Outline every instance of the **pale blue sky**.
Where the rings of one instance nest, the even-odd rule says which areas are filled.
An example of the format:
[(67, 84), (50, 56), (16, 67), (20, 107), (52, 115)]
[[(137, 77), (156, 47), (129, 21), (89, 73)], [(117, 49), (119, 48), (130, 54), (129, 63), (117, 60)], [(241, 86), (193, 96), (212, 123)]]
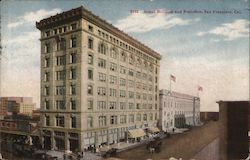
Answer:
[[(201, 110), (218, 110), (216, 100), (249, 100), (249, 0), (230, 1), (218, 0), (206, 0), (208, 1), (196, 0), (177, 1), (169, 0), (76, 0), (69, 1), (57, 0), (51, 1), (47, 0), (43, 1), (36, 0), (24, 1), (5, 0), (1, 2), (2, 30), (2, 36), (3, 54), (1, 80), (2, 80), (1, 93), (4, 96), (29, 96), (34, 97), (34, 101), (39, 105), (40, 61), (40, 53), (39, 32), (35, 27), (35, 22), (41, 19), (82, 5), (94, 13), (150, 47), (162, 55), (160, 78), (160, 88), (169, 89), (169, 75), (172, 74), (176, 76), (177, 82), (173, 84), (173, 90), (193, 95), (197, 95), (197, 85), (203, 86), (203, 92), (199, 93), (201, 100)], [(144, 13), (144, 11), (164, 10), (182, 11), (183, 14)], [(190, 11), (200, 11), (203, 13), (184, 13), (183, 10)], [(130, 14), (132, 9), (138, 9), (139, 13)], [(232, 13), (218, 13), (218, 11), (226, 11)], [(205, 13), (204, 10), (210, 11), (212, 13)]]

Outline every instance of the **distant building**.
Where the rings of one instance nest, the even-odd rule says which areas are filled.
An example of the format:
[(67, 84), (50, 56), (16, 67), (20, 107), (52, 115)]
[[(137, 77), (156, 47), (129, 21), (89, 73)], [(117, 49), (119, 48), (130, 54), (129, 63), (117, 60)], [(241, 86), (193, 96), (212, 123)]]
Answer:
[(32, 112), (35, 108), (35, 103), (32, 102), (32, 98), (30, 97), (0, 97), (0, 116), (2, 120), (4, 116), (9, 115), (21, 113), (22, 114), (32, 114)]
[(182, 128), (187, 126), (185, 125), (196, 125), (201, 122), (200, 121), (200, 98), (189, 95), (176, 92), (171, 92), (167, 90), (160, 90), (160, 97), (159, 95), (160, 101), (160, 115), (159, 113), (160, 121), (160, 127), (161, 125), (163, 131), (172, 131), (173, 128)]
[(215, 121), (219, 120), (219, 112), (200, 112), (200, 119), (202, 122), (211, 121), (211, 120)]
[(113, 26), (87, 10), (83, 7), (79, 7), (42, 20), (36, 23), (36, 27), (41, 31), (41, 114), (43, 141), (46, 147), (53, 149), (64, 150), (69, 151), (82, 150), (92, 147), (98, 148), (101, 144), (110, 144), (131, 139), (140, 139), (145, 136), (143, 129), (149, 128), (155, 132), (158, 131), (156, 127), (158, 121), (159, 107), (159, 72), (161, 55), (141, 43)]

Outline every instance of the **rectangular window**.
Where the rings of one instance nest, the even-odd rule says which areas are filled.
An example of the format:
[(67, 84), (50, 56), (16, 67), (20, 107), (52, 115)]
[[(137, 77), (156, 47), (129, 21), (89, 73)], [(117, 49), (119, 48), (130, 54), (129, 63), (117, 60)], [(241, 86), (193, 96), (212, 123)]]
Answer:
[(117, 109), (116, 106), (116, 102), (109, 102), (109, 109)]
[(70, 46), (71, 48), (75, 48), (77, 45), (77, 41), (76, 37), (72, 37), (70, 40)]
[(97, 106), (99, 110), (103, 110), (106, 109), (106, 102), (104, 101), (98, 101), (97, 104)]
[(106, 60), (99, 58), (98, 61), (98, 66), (101, 68), (106, 68)]
[(122, 78), (120, 78), (120, 86), (126, 86), (126, 79)]
[(120, 118), (120, 122), (121, 124), (125, 124), (126, 122), (126, 115), (121, 115)]
[(56, 126), (60, 127), (64, 127), (65, 123), (64, 118), (64, 116), (56, 116)]
[(45, 33), (46, 37), (49, 37), (50, 35), (50, 31), (46, 31)]
[(44, 81), (47, 82), (49, 81), (50, 77), (49, 71), (48, 73), (47, 71), (44, 75)]
[(45, 58), (44, 61), (44, 67), (49, 67), (50, 65), (50, 58)]
[(134, 86), (134, 81), (130, 80), (128, 82), (128, 87), (133, 88)]
[(65, 86), (56, 86), (56, 95), (64, 95), (65, 93)]
[(129, 68), (128, 75), (133, 76), (134, 76), (134, 72), (131, 68), (130, 70)]
[(110, 70), (113, 71), (117, 71), (117, 65), (114, 63), (110, 63)]
[(129, 91), (129, 98), (134, 98), (134, 92)]
[(71, 24), (71, 30), (75, 30), (77, 26), (76, 23), (72, 23), (74, 24)]
[(129, 109), (136, 109), (134, 107), (134, 103), (129, 103)]
[(56, 109), (62, 109), (62, 110), (66, 109), (65, 102), (64, 100), (56, 100)]
[(120, 73), (122, 74), (126, 74), (126, 68), (122, 66), (120, 66)]
[(137, 114), (136, 116), (136, 120), (139, 121), (141, 121), (141, 114)]
[(94, 55), (90, 54), (88, 56), (88, 64), (94, 65), (93, 64), (93, 56)]
[(125, 98), (126, 96), (126, 91), (124, 90), (120, 90), (120, 97)]
[(76, 128), (77, 125), (75, 124), (77, 124), (76, 119), (75, 115), (74, 117), (73, 115), (71, 118), (71, 128)]
[(72, 100), (71, 99), (70, 104), (72, 110), (76, 110), (76, 100)]
[(87, 92), (89, 95), (93, 95), (93, 86), (92, 85), (88, 85)]
[(129, 123), (133, 123), (134, 121), (134, 116), (135, 115), (131, 114), (129, 116)]
[(64, 65), (65, 65), (66, 61), (66, 60), (65, 56), (57, 56), (56, 59), (56, 64), (57, 66)]
[(44, 103), (44, 108), (47, 110), (51, 109), (50, 108), (50, 104), (49, 100), (45, 100)]
[(120, 102), (120, 108), (121, 110), (125, 110), (126, 108), (126, 102)]
[(98, 120), (99, 118), (99, 125), (100, 127), (105, 126), (107, 125), (107, 121), (106, 116), (99, 116)]
[(114, 97), (116, 97), (116, 89), (114, 89), (110, 88), (110, 91), (109, 96)]
[(116, 84), (117, 82), (117, 77), (115, 76), (110, 75), (109, 80), (110, 84)]
[(93, 70), (92, 69), (88, 69), (88, 78), (89, 80), (93, 80)]
[(46, 47), (44, 49), (44, 53), (50, 53), (51, 51), (51, 47), (50, 43), (46, 43), (44, 47)]
[(70, 56), (70, 63), (74, 64), (75, 63), (77, 62), (77, 53), (71, 53)]
[(104, 82), (106, 82), (106, 74), (102, 73), (99, 73), (99, 81)]
[(47, 96), (50, 94), (49, 89), (49, 87), (47, 85), (44, 89), (44, 95)]
[(65, 78), (65, 70), (60, 70), (62, 71), (56, 71), (56, 80), (64, 80)]
[(89, 49), (93, 49), (93, 39), (92, 38), (88, 38), (88, 47)]
[(106, 94), (106, 88), (104, 87), (98, 87), (97, 90), (97, 94), (101, 96), (105, 96)]
[(88, 26), (88, 30), (91, 32), (93, 32), (93, 26), (89, 25)]
[(91, 99), (89, 99), (87, 103), (88, 109), (89, 110), (93, 110), (93, 100)]
[(45, 124), (46, 126), (50, 126), (50, 117), (47, 115), (45, 115)]
[(76, 85), (73, 85), (73, 83), (70, 87), (70, 91), (71, 95), (76, 95)]
[(117, 124), (117, 116), (111, 116), (110, 119), (110, 124)]
[(88, 116), (87, 121), (87, 126), (88, 128), (92, 128), (93, 126), (93, 117), (92, 116)]
[(74, 68), (73, 67), (70, 71), (70, 79), (76, 79), (76, 69)]

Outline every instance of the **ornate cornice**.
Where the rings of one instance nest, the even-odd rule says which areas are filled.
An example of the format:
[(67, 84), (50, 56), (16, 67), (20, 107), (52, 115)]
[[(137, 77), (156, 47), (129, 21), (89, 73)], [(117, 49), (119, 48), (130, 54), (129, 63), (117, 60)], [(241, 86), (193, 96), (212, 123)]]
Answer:
[(148, 47), (132, 37), (115, 27), (111, 24), (107, 22), (99, 17), (95, 15), (90, 11), (89, 11), (82, 6), (77, 8), (76, 8), (50, 17), (42, 20), (40, 22), (36, 22), (36, 27), (40, 30), (48, 29), (53, 27), (77, 20), (81, 19), (82, 18), (92, 23), (110, 33), (114, 35), (133, 46), (156, 58), (160, 60), (161, 59), (161, 55)]

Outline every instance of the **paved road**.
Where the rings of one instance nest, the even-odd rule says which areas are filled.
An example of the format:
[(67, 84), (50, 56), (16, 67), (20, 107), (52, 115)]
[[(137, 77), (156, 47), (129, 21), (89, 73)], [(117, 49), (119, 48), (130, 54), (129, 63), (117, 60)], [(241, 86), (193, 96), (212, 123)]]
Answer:
[(122, 152), (117, 155), (117, 158), (132, 160), (142, 160), (151, 159), (155, 160), (162, 159), (168, 159), (171, 157), (181, 158), (186, 159), (190, 159), (199, 152), (206, 146), (218, 137), (218, 122), (210, 122), (204, 125), (205, 126), (196, 127), (187, 132), (185, 132), (181, 134), (174, 135), (170, 138), (162, 140), (161, 152), (159, 153), (150, 154), (146, 148), (146, 146), (143, 146)]

